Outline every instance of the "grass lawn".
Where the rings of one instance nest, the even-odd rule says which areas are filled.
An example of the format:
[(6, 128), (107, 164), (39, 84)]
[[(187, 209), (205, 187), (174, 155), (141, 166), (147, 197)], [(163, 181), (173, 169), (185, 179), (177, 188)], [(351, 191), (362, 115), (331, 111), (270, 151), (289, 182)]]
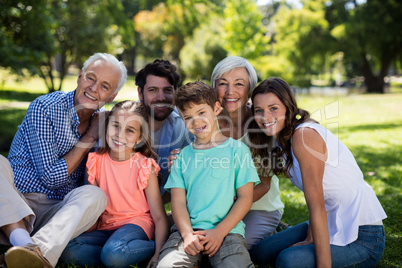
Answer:
[[(381, 95), (358, 95), (322, 97), (301, 95), (297, 97), (299, 106), (310, 111), (315, 119), (328, 128), (351, 150), (364, 174), (367, 183), (371, 185), (376, 193), (388, 216), (384, 223), (386, 234), (386, 245), (384, 254), (379, 267), (402, 267), (402, 238), (401, 215), (402, 193), (401, 188), (402, 160), (402, 93), (392, 93)], [(0, 154), (7, 155), (10, 142), (25, 114), (27, 106), (36, 96), (46, 93), (41, 79), (32, 79), (19, 83), (7, 80), (3, 76), (0, 80), (0, 105), (0, 124), (4, 127), (0, 128)], [(308, 219), (308, 214), (303, 194), (285, 178), (280, 180), (281, 197), (285, 205), (284, 222), (294, 225)], [(136, 88), (131, 77), (127, 85), (123, 88), (118, 99), (137, 99)], [(65, 82), (65, 90), (71, 90), (75, 88), (75, 77), (69, 77)], [(4, 251), (5, 247), (1, 247), (0, 252)]]

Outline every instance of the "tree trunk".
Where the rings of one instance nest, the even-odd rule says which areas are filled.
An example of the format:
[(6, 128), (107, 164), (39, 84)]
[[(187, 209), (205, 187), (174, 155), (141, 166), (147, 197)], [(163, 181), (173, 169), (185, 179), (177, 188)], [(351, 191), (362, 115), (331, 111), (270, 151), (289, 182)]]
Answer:
[(367, 93), (385, 93), (384, 88), (384, 77), (375, 76), (374, 79), (373, 79), (369, 82), (366, 80)]
[(381, 70), (379, 74), (378, 75), (374, 75), (371, 67), (370, 64), (367, 59), (366, 54), (364, 51), (361, 55), (362, 61), (362, 72), (365, 79), (365, 83), (367, 88), (367, 92), (370, 93), (385, 93), (384, 87), (385, 83), (384, 84), (384, 79), (388, 71), (391, 61), (387, 59), (381, 59)]
[(135, 61), (136, 55), (135, 48), (134, 48), (130, 50), (129, 50), (127, 54), (129, 63), (128, 64), (127, 69), (128, 75), (135, 75)]

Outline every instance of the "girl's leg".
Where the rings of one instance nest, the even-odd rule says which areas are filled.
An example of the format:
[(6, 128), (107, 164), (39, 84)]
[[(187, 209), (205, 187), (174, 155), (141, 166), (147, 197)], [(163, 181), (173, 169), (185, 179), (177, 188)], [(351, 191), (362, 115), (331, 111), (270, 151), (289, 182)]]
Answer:
[(273, 265), (277, 257), (281, 251), (298, 242), (302, 241), (306, 238), (307, 234), (308, 226), (308, 222), (305, 222), (289, 228), (265, 239), (258, 243), (254, 248), (250, 250), (250, 254), (252, 261), (256, 264), (268, 264)]
[(245, 237), (248, 251), (261, 241), (266, 238), (274, 234), (281, 218), (282, 214), (279, 210), (273, 211), (272, 212), (260, 210), (250, 210), (243, 219), (243, 221), (246, 225), (245, 230)]
[[(385, 245), (384, 230), (383, 226), (360, 226), (358, 238), (357, 240), (345, 246), (339, 246), (331, 245), (331, 255), (332, 267), (353, 268), (357, 268), (376, 267), (382, 255)], [(314, 245), (308, 245), (289, 248), (282, 251), (277, 258), (276, 263), (276, 267), (286, 268), (297, 267), (315, 267), (316, 265), (315, 250)]]
[(126, 224), (115, 231), (110, 237), (103, 247), (101, 254), (101, 258), (104, 265), (116, 267), (128, 267), (147, 260), (153, 256), (155, 249), (154, 241), (148, 239), (147, 235), (141, 227), (133, 224)]
[(92, 232), (82, 234), (69, 242), (67, 246), (64, 250), (60, 258), (62, 262), (75, 265), (82, 266), (88, 265), (89, 266), (96, 266), (102, 264), (101, 257), (101, 252), (102, 248), (107, 240), (114, 231), (101, 231), (97, 230)]

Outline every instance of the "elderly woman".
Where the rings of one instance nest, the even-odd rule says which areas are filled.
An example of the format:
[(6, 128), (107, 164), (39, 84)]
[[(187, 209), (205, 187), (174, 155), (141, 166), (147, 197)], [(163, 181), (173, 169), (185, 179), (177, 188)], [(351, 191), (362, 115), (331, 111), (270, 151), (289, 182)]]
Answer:
[[(243, 141), (246, 145), (253, 146), (249, 142), (247, 129), (252, 117), (251, 107), (248, 103), (249, 98), (257, 82), (257, 75), (254, 69), (246, 59), (235, 56), (230, 56), (219, 62), (214, 69), (211, 78), (212, 87), (216, 89), (218, 98), (223, 108), (223, 110), (219, 117), (218, 128), (223, 135)], [(254, 159), (259, 172), (261, 183), (255, 186), (254, 191), (253, 204), (249, 212), (243, 220), (246, 225), (245, 233), (247, 245), (249, 250), (256, 245), (262, 240), (273, 234), (280, 221), (283, 211), (284, 206), (279, 196), (279, 187), (278, 178), (274, 175), (262, 172), (265, 169), (260, 169), (262, 162), (260, 158)]]
[[(214, 69), (211, 78), (212, 87), (216, 89), (218, 98), (223, 108), (218, 120), (218, 129), (225, 136), (240, 140), (250, 146), (247, 129), (252, 117), (251, 107), (248, 103), (249, 98), (257, 82), (257, 75), (254, 69), (246, 59), (235, 56), (230, 56), (219, 62)], [(243, 220), (246, 225), (245, 235), (248, 251), (261, 241), (274, 233), (278, 225), (282, 215), (284, 206), (279, 197), (279, 189), (278, 178), (274, 175), (262, 172), (263, 169), (258, 169), (261, 183), (255, 186), (252, 208)], [(172, 160), (176, 158), (174, 155), (179, 153), (179, 150), (173, 150), (170, 159)], [(256, 166), (261, 166), (261, 158), (255, 158)]]

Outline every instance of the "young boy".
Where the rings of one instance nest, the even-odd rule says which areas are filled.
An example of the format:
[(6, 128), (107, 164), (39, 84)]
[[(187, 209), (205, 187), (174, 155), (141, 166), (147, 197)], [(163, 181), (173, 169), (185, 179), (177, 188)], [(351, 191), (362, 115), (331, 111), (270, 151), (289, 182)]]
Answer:
[(195, 141), (183, 149), (173, 164), (169, 178), (165, 186), (166, 190), (171, 191), (171, 205), (172, 213), (175, 224), (172, 228), (173, 232), (161, 250), (158, 267), (194, 267), (200, 260), (203, 254), (208, 255), (212, 267), (254, 267), (250, 259), (244, 238), (244, 224), (241, 220), (249, 210), (252, 204), (253, 184), (259, 181), (248, 147), (241, 142), (224, 136), (217, 130), (217, 116), (221, 110), (221, 106), (216, 97), (216, 92), (209, 86), (201, 82), (193, 82), (185, 85), (175, 93), (175, 104), (179, 110), (189, 132), (195, 136)]

